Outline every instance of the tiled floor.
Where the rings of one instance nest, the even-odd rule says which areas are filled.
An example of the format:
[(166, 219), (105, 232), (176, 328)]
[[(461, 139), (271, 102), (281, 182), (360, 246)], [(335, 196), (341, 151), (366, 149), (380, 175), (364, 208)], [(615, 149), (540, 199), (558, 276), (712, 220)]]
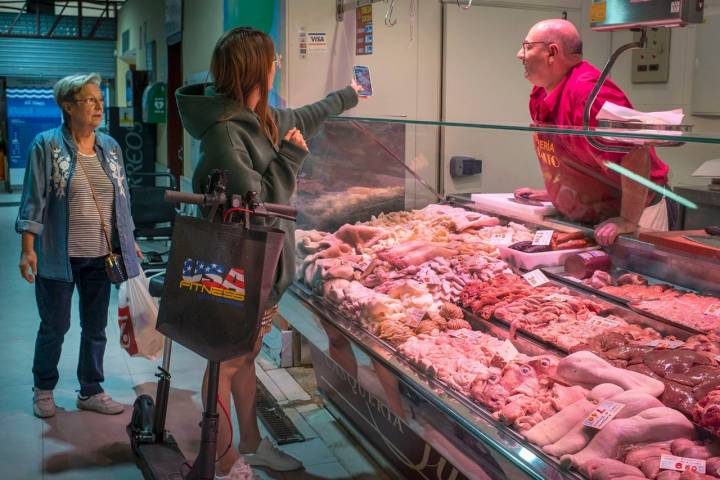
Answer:
[[(34, 417), (31, 410), (31, 361), (38, 320), (33, 287), (24, 282), (18, 274), (19, 238), (13, 227), (17, 210), (16, 206), (2, 206), (19, 200), (17, 195), (0, 195), (0, 295), (3, 342), (0, 354), (0, 421), (3, 436), (0, 442), (0, 477), (4, 480), (26, 479), (121, 480), (142, 478), (134, 462), (125, 431), (134, 400), (139, 393), (154, 394), (156, 363), (142, 359), (130, 358), (120, 349), (116, 316), (116, 297), (111, 301), (107, 351), (105, 357), (105, 390), (128, 407), (122, 415), (110, 417), (78, 411), (75, 405), (77, 382), (75, 375), (79, 335), (76, 304), (73, 313), (73, 325), (65, 341), (60, 367), (61, 379), (55, 393), (59, 411), (53, 419), (41, 420)], [(304, 391), (286, 370), (278, 369), (267, 356), (258, 361), (258, 377), (277, 398), (289, 416), (308, 440), (304, 442), (286, 445), (283, 449), (304, 461), (304, 471), (283, 474), (257, 469), (255, 474), (262, 479), (379, 479), (388, 478), (365, 451), (356, 446), (336, 420), (318, 402), (316, 393)], [(188, 457), (194, 458), (199, 445), (201, 406), (199, 387), (205, 365), (203, 359), (179, 345), (174, 345), (171, 369), (173, 375), (167, 425)]]

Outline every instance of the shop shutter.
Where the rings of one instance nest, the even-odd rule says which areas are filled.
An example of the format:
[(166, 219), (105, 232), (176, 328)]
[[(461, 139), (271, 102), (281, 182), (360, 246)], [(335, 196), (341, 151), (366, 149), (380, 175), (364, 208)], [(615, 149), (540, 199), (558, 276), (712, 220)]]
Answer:
[(65, 40), (47, 39), (0, 37), (0, 76), (13, 77), (46, 77), (57, 78), (76, 73), (98, 72), (103, 78), (114, 78), (116, 70), (115, 49), (117, 44), (113, 41), (89, 40)]

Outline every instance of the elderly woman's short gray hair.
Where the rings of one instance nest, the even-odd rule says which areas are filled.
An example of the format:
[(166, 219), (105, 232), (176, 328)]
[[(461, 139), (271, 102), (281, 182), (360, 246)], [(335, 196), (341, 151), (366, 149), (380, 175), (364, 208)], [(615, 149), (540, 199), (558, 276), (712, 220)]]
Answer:
[(77, 94), (84, 86), (91, 83), (100, 86), (101, 84), (101, 76), (96, 73), (92, 73), (88, 74), (78, 74), (67, 76), (56, 82), (53, 88), (54, 99), (63, 112), (63, 117), (67, 120), (65, 112), (62, 108), (62, 104), (65, 102), (74, 102)]

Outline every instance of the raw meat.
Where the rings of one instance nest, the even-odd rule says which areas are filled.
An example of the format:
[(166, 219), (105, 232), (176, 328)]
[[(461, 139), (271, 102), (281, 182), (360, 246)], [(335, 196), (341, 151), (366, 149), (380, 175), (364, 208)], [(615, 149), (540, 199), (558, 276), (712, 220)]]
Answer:
[(698, 423), (717, 435), (720, 435), (720, 388), (718, 388), (709, 392), (706, 396), (697, 402), (692, 412), (693, 419)]
[[(581, 419), (578, 423), (571, 428), (563, 437), (554, 444), (545, 446), (543, 449), (546, 453), (559, 457), (565, 454), (569, 454), (577, 452), (584, 448), (595, 433), (595, 430), (584, 426)], [(631, 417), (651, 408), (661, 407), (664, 405), (653, 396), (643, 391), (628, 390), (612, 396), (609, 400), (618, 403), (624, 404), (624, 407), (616, 414), (615, 419), (619, 419)]]
[(613, 367), (607, 362), (593, 353), (580, 351), (573, 353), (562, 359), (558, 367), (558, 375), (563, 379), (573, 384), (592, 387), (602, 383), (614, 383), (627, 390), (633, 389), (645, 391), (656, 397), (662, 394), (665, 385), (659, 381), (638, 373)]
[[(586, 399), (581, 399), (559, 411), (558, 413), (539, 423), (529, 430), (523, 433), (526, 439), (533, 443), (542, 447), (556, 442), (559, 440), (579, 422), (587, 416), (598, 404)], [(588, 395), (590, 399), (597, 401), (601, 401), (622, 391), (621, 387), (611, 384), (602, 384), (595, 387)]]
[(647, 460), (654, 457), (658, 458), (664, 454), (671, 455), (671, 449), (665, 446), (664, 447), (656, 444), (632, 449), (626, 453), (624, 460), (626, 464), (639, 468)]
[(338, 229), (334, 234), (335, 238), (356, 249), (361, 250), (365, 248), (370, 247), (388, 235), (388, 231), (383, 229), (371, 227), (359, 224), (355, 225), (345, 224)]
[(655, 480), (679, 480), (681, 476), (681, 472), (669, 470), (666, 470), (659, 473)]
[(564, 465), (572, 464), (577, 467), (592, 459), (599, 458), (618, 458), (622, 446), (644, 442), (654, 442), (680, 438), (695, 438), (696, 434), (694, 426), (678, 411), (665, 407), (652, 408), (632, 417), (614, 420), (605, 426), (590, 442), (584, 449), (573, 455), (564, 455), (561, 460)]
[(687, 293), (670, 299), (651, 300), (634, 303), (632, 306), (638, 310), (645, 311), (704, 332), (713, 333), (719, 333), (720, 325), (720, 316), (705, 314), (707, 308), (714, 304), (720, 303), (720, 299), (713, 297), (702, 296), (692, 293)]
[(637, 468), (626, 464), (617, 460), (606, 458), (600, 458), (591, 460), (587, 462), (579, 468), (580, 472), (586, 476), (591, 480), (607, 480), (625, 476), (645, 478), (642, 472)]

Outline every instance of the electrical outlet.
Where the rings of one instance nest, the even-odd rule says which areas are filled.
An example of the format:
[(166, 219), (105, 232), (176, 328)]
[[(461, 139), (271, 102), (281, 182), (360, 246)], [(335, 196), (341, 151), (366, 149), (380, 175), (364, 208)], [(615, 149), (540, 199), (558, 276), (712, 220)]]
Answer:
[[(632, 68), (631, 77), (632, 83), (667, 83), (669, 76), (670, 46), (671, 28), (659, 28), (647, 30), (647, 46), (643, 49), (632, 49)], [(634, 37), (635, 41), (639, 41), (640, 37), (639, 32), (635, 32)]]

